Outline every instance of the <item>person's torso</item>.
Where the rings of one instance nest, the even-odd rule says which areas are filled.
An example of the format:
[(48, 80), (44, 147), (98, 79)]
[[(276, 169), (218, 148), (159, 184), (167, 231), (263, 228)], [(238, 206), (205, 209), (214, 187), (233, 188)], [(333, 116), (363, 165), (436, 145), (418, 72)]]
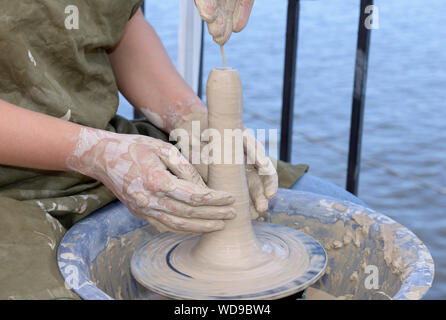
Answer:
[[(0, 99), (22, 107), (91, 127), (105, 129), (117, 110), (118, 102), (118, 91), (106, 50), (112, 48), (119, 40), (128, 21), (141, 4), (141, 0), (0, 0)], [(91, 183), (91, 179), (71, 173), (41, 171), (4, 166), (0, 165), (0, 194), (22, 199), (45, 197), (48, 192), (54, 197), (58, 190), (66, 190), (78, 184)], [(14, 196), (15, 190), (25, 190), (29, 193)]]
[(104, 128), (116, 111), (118, 104), (118, 92), (106, 50), (112, 48), (120, 38), (127, 22), (140, 4), (139, 0), (0, 0), (0, 98), (16, 105), (92, 127)]

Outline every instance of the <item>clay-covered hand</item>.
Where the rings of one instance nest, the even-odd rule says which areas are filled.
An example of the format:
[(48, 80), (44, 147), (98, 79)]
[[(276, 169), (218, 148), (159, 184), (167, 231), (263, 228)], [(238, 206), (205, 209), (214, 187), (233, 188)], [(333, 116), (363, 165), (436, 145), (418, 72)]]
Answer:
[(278, 177), (277, 172), (270, 158), (266, 154), (264, 146), (252, 135), (251, 131), (244, 128), (244, 147), (246, 158), (246, 174), (251, 200), (255, 207), (256, 211), (251, 210), (252, 217), (257, 219), (257, 212), (265, 212), (268, 208), (268, 200), (274, 197), (278, 190)]
[[(243, 127), (244, 133), (243, 145), (244, 149), (245, 157), (246, 174), (251, 201), (251, 211), (253, 220), (258, 217), (258, 212), (265, 212), (268, 208), (268, 200), (276, 195), (278, 188), (278, 176), (275, 168), (271, 160), (266, 154), (264, 147), (245, 126)], [(208, 160), (203, 158), (206, 154), (201, 152), (203, 148), (208, 142), (202, 137), (202, 133), (208, 128), (207, 112), (203, 109), (195, 108), (200, 111), (193, 112), (183, 117), (183, 121), (177, 124), (178, 136), (181, 136), (181, 130), (184, 130), (189, 138), (177, 144), (183, 153), (187, 150), (186, 155), (205, 181), (207, 181), (208, 169)], [(174, 131), (170, 133), (173, 140), (178, 139)], [(193, 143), (200, 148), (192, 148)], [(200, 130), (193, 130), (194, 126)]]
[(230, 219), (235, 217), (234, 209), (230, 205), (234, 202), (234, 198), (229, 194), (221, 191), (216, 191), (208, 188), (196, 170), (173, 145), (154, 138), (137, 135), (128, 135), (112, 133), (101, 130), (82, 128), (76, 148), (73, 154), (68, 158), (67, 163), (71, 169), (94, 178), (102, 182), (125, 204), (132, 214), (151, 223), (161, 231), (188, 232), (208, 232), (224, 229), (224, 219)]
[(255, 0), (195, 0), (195, 3), (199, 11), (201, 17), (207, 24), (209, 32), (213, 37), (214, 41), (221, 45), (224, 45), (230, 37), (233, 32), (240, 32), (245, 27), (248, 22), (249, 16)]

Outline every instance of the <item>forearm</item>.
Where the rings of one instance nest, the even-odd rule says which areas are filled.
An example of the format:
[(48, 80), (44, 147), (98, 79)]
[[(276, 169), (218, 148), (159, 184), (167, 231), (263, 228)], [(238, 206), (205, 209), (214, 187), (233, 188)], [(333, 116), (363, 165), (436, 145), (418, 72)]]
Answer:
[(68, 170), (66, 162), (67, 158), (71, 155), (76, 145), (80, 130), (82, 126), (50, 116), (22, 108), (11, 104), (0, 99), (0, 164), (5, 165), (48, 170)]
[(109, 54), (113, 70), (120, 90), (128, 100), (156, 126), (165, 131), (169, 132), (183, 122), (185, 115), (197, 114), (196, 119), (200, 118), (199, 114), (206, 111), (204, 105), (176, 70), (155, 31), (145, 19), (140, 10), (128, 23), (121, 40)]

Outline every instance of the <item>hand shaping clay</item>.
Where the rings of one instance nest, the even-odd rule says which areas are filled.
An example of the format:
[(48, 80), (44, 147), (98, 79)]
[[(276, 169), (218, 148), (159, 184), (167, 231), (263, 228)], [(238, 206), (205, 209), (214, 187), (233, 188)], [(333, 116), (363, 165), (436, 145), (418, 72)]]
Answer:
[[(323, 247), (312, 238), (291, 228), (263, 223), (252, 224), (249, 203), (249, 198), (244, 161), (236, 162), (234, 158), (229, 164), (209, 164), (208, 186), (213, 189), (230, 192), (235, 199), (236, 219), (227, 221), (224, 230), (197, 235), (190, 235), (167, 233), (161, 234), (145, 243), (135, 252), (131, 264), (132, 273), (139, 282), (148, 288), (163, 295), (175, 298), (196, 299), (255, 299), (280, 298), (300, 291), (313, 283), (322, 275), (326, 265), (326, 255)], [(242, 129), (242, 89), (238, 72), (231, 68), (215, 68), (209, 75), (207, 86), (207, 96), (209, 128), (217, 130), (223, 138), (221, 149), (222, 159), (226, 150), (232, 150), (232, 157), (236, 156), (236, 146), (243, 142), (226, 141), (224, 133), (225, 129)], [(235, 135), (235, 139), (243, 139), (242, 135)]]

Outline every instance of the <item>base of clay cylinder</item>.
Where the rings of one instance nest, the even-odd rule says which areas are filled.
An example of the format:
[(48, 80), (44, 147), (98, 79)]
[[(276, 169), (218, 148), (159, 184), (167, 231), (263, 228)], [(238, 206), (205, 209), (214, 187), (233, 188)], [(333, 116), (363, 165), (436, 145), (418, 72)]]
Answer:
[(131, 271), (136, 280), (145, 287), (164, 296), (177, 299), (276, 299), (288, 296), (303, 290), (314, 283), (323, 275), (327, 262), (327, 256), (323, 247), (311, 237), (294, 229), (273, 224), (254, 222), (253, 226), (257, 238), (262, 245), (263, 250), (271, 255), (271, 260), (252, 269), (246, 270), (222, 268), (210, 268), (191, 259), (191, 251), (198, 242), (200, 235), (167, 233), (160, 234), (141, 245), (134, 254), (131, 261)]

